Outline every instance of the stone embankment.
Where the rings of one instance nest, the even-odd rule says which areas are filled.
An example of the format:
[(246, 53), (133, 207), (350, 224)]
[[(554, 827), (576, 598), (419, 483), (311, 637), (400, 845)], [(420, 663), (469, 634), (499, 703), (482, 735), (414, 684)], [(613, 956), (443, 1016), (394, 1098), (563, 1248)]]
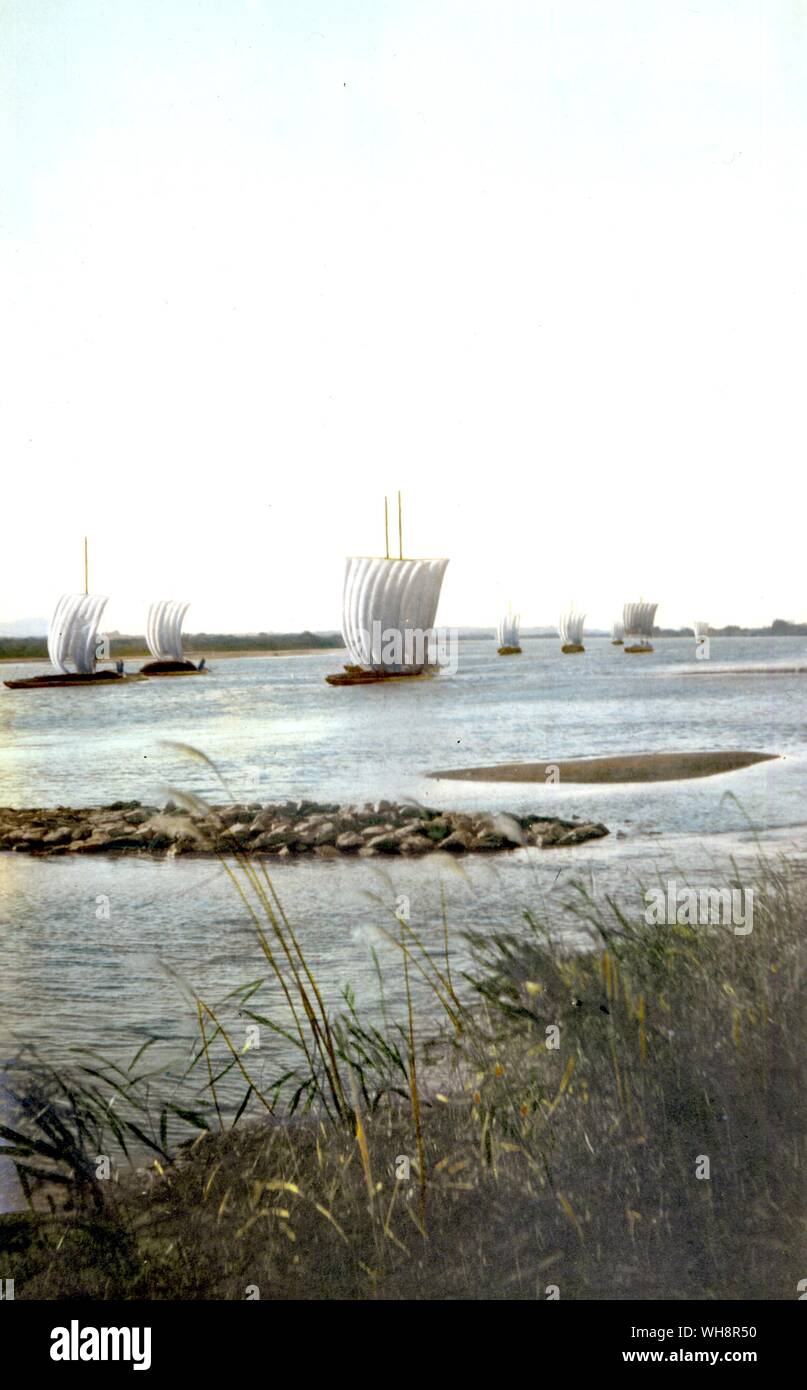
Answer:
[(321, 858), (424, 855), (437, 850), (454, 854), (502, 852), (521, 846), (571, 846), (609, 834), (603, 824), (555, 817), (433, 810), (412, 804), (395, 804), (384, 800), (359, 807), (302, 801), (273, 805), (257, 803), (183, 808), (169, 801), (162, 809), (130, 801), (94, 808), (0, 809), (0, 850), (47, 856), (96, 854), (169, 856), (232, 853), (237, 850), (280, 859), (311, 855)]

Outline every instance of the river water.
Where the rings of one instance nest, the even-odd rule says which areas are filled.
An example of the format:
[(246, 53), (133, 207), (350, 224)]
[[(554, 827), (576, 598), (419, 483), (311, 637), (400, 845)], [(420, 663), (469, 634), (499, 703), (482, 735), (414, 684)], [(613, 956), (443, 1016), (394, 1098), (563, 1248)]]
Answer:
[[(522, 658), (498, 659), (492, 641), (462, 644), (458, 674), (421, 682), (334, 689), (322, 679), (341, 659), (333, 654), (214, 660), (209, 677), (138, 683), (118, 689), (0, 692), (0, 805), (92, 805), (125, 798), (160, 804), (176, 786), (221, 801), (226, 796), (210, 769), (175, 747), (190, 744), (211, 758), (237, 800), (266, 801), (300, 797), (343, 802), (412, 797), (432, 806), (496, 808), (602, 819), (612, 832), (607, 839), (567, 850), (524, 851), (445, 864), (445, 856), (414, 861), (301, 861), (272, 865), (273, 880), (330, 1006), (348, 984), (369, 1015), (381, 1017), (376, 961), (384, 971), (387, 1007), (394, 1016), (403, 1001), (399, 953), (384, 934), (403, 900), (413, 925), (435, 949), (442, 939), (441, 891), (445, 897), (455, 969), (467, 964), (463, 928), (520, 930), (528, 908), (570, 938), (582, 930), (564, 907), (579, 880), (596, 896), (611, 892), (640, 911), (643, 885), (676, 875), (715, 885), (725, 882), (729, 857), (750, 867), (761, 845), (801, 867), (807, 839), (807, 639), (712, 639), (710, 661), (696, 663), (692, 639), (658, 640), (655, 655), (630, 658), (606, 639), (589, 639), (584, 657), (561, 657), (553, 640), (527, 641)], [(158, 1039), (149, 1056), (181, 1072), (196, 1036), (194, 994), (203, 995), (242, 1045), (248, 1021), (233, 990), (263, 979), (249, 1007), (265, 1016), (283, 1017), (279, 989), (267, 976), (249, 917), (221, 865), (211, 860), (53, 859), (0, 853), (0, 1057), (30, 1046), (62, 1066), (91, 1050), (124, 1066), (144, 1041)], [(776, 761), (702, 780), (610, 787), (480, 784), (429, 781), (428, 770), (478, 764), (678, 749), (751, 749), (779, 754)], [(251, 1075), (265, 1087), (288, 1065), (288, 1044), (264, 1029), (250, 1059)], [(419, 1026), (427, 1030), (435, 1013), (434, 997), (414, 979)], [(226, 1105), (236, 1105), (244, 1083), (232, 1072), (221, 1087)], [(3, 677), (33, 670), (5, 665)]]

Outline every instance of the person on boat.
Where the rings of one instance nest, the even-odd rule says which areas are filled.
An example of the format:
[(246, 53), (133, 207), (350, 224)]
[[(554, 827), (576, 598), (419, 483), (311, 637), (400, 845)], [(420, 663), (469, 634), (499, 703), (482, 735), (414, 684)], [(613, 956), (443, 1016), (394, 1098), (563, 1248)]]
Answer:
[(197, 668), (200, 672), (204, 670), (206, 663), (206, 659), (202, 658), (198, 664)]
[(124, 660), (116, 660), (116, 670), (119, 675), (124, 675)]

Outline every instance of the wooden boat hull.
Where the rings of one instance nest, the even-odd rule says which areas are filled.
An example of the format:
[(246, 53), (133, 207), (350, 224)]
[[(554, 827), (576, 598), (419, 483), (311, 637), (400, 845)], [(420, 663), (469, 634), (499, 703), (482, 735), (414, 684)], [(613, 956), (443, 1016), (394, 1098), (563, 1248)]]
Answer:
[(333, 686), (344, 686), (365, 685), (405, 680), (417, 680), (428, 679), (433, 673), (427, 670), (416, 672), (383, 672), (351, 667), (342, 672), (333, 673), (325, 676), (326, 683)]
[(639, 654), (652, 653), (654, 649), (651, 645), (632, 645), (623, 647), (626, 654)]
[(611, 644), (617, 646), (624, 645), (623, 639), (613, 639)]
[(207, 667), (201, 669), (192, 662), (152, 661), (140, 668), (139, 674), (147, 678), (208, 674)]
[(585, 647), (581, 644), (570, 643), (568, 644), (564, 644), (561, 648), (561, 652), (564, 654), (573, 654), (582, 653), (585, 651)]
[(500, 646), (498, 649), (498, 654), (502, 656), (507, 656), (511, 655), (522, 654), (522, 648), (519, 646)]
[(40, 689), (82, 687), (114, 684), (118, 685), (146, 679), (138, 673), (128, 674), (121, 674), (116, 671), (102, 671), (88, 674), (80, 673), (69, 673), (39, 676), (14, 680), (4, 680), (4, 685), (12, 689)]

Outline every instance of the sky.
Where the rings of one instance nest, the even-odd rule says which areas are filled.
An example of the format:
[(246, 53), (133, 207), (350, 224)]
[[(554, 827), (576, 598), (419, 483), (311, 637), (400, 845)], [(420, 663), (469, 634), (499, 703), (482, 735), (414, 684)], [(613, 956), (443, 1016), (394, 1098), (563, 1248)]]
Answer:
[(807, 619), (804, 530), (807, 4), (802, 0), (362, 0), (0, 0), (0, 624), (50, 614), (61, 591), (83, 588), (82, 536), (89, 535), (91, 589), (108, 594), (107, 628), (143, 632), (147, 602), (163, 596), (190, 599), (189, 632), (338, 628), (345, 555), (383, 553), (383, 497), (403, 490), (405, 553), (450, 557), (437, 621), (449, 625), (493, 625), (509, 601), (528, 625), (550, 624), (572, 604), (606, 627), (629, 599), (657, 599), (661, 625)]

